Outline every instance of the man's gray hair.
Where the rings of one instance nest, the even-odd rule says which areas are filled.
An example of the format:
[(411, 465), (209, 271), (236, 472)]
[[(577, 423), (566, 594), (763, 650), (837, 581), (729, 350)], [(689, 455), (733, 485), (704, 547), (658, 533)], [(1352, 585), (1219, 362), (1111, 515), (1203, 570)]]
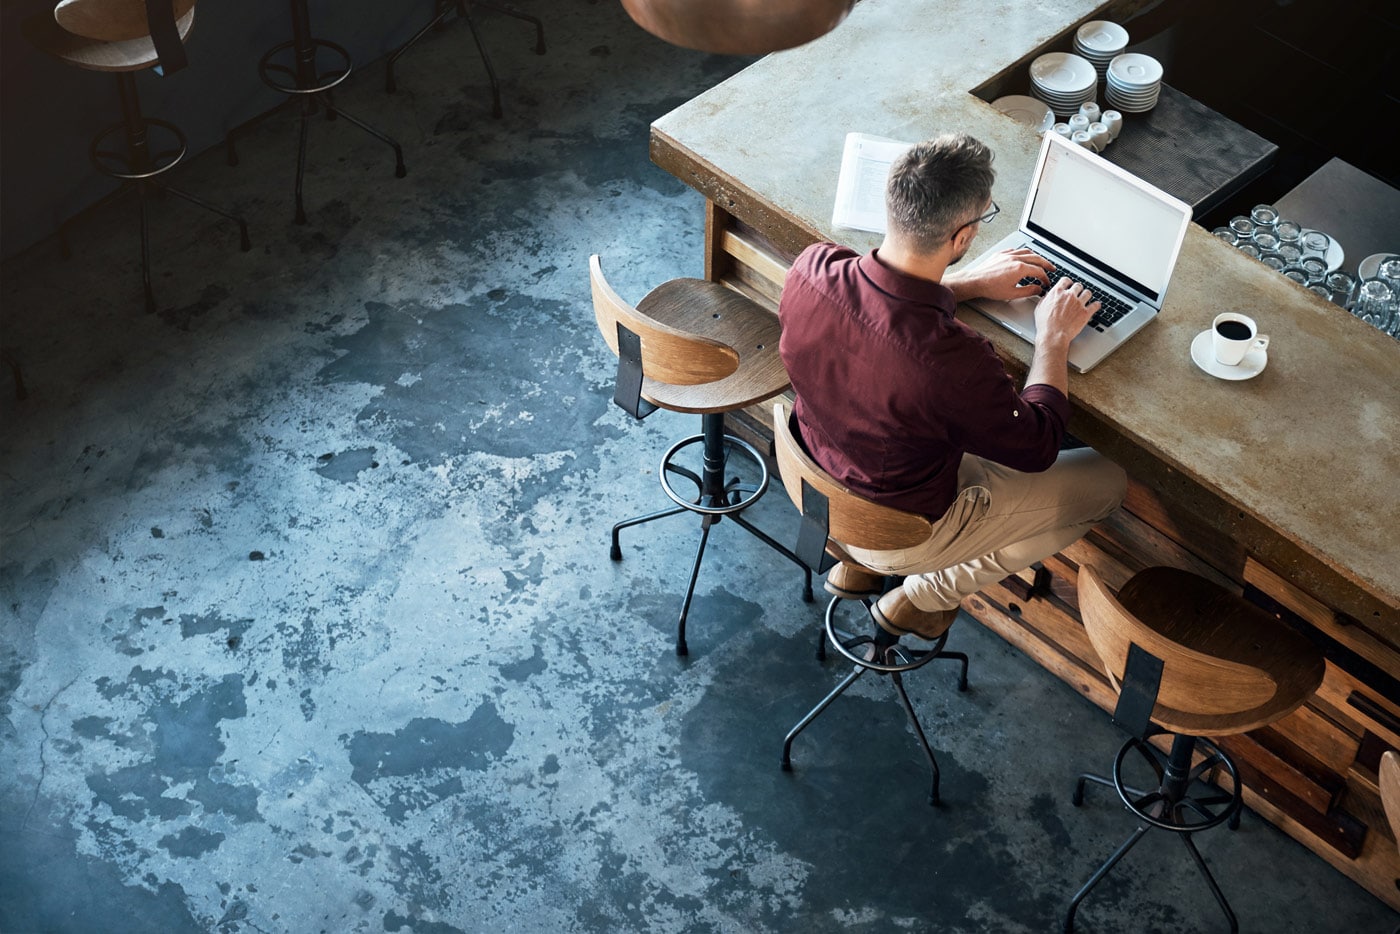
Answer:
[(933, 253), (963, 226), (974, 220), (986, 210), (995, 176), (992, 166), (993, 153), (986, 145), (966, 134), (943, 135), (917, 144), (892, 164), (886, 191), (886, 202), (889, 228), (906, 239), (920, 252)]

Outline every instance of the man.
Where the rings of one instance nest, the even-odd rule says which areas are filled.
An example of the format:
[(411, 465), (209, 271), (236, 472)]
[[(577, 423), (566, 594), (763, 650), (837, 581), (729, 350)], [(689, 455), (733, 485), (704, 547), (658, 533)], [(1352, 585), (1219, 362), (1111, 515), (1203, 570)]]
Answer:
[[(779, 312), (783, 330), (779, 349), (796, 393), (795, 425), (809, 454), (838, 481), (868, 500), (932, 518), (934, 533), (922, 547), (901, 552), (850, 551), (868, 568), (907, 579), (875, 604), (875, 618), (887, 632), (937, 638), (954, 621), (961, 599), (1064, 548), (1118, 507), (1126, 490), (1123, 470), (1090, 449), (1060, 450), (1069, 416), (1067, 347), (1099, 307), (1086, 290), (1066, 277), (1046, 292), (1036, 311), (1037, 336), (1026, 385), (1019, 393), (987, 340), (954, 317), (956, 303), (978, 297), (1009, 299), (1041, 293), (1054, 264), (1026, 249), (1002, 252), (975, 270), (950, 274), (946, 271), (966, 254), (979, 231), (999, 211), (992, 199), (992, 152), (966, 134), (919, 143), (893, 165), (886, 192), (888, 232), (879, 248), (866, 256), (833, 244), (815, 244), (799, 255), (787, 277)], [(843, 565), (828, 577), (829, 590), (867, 593), (875, 582)]]

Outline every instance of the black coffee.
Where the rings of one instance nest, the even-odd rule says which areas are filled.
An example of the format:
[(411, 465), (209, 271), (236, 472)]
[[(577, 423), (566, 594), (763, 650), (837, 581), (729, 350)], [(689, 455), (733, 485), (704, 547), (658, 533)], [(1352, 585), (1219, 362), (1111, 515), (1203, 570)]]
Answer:
[(1217, 332), (1223, 337), (1230, 340), (1245, 340), (1251, 338), (1251, 330), (1249, 326), (1239, 321), (1230, 320), (1219, 323), (1216, 327)]

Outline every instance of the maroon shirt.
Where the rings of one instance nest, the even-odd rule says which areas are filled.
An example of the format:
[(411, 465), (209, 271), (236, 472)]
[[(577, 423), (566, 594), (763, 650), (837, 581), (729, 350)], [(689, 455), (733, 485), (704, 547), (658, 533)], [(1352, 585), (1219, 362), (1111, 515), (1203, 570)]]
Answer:
[(828, 242), (810, 246), (798, 257), (787, 276), (779, 310), (782, 332), (779, 350), (795, 391), (797, 428), (810, 455), (837, 480), (858, 494), (879, 503), (938, 519), (956, 499), (958, 466), (965, 451), (1027, 473), (1045, 470), (1056, 460), (1069, 413), (1068, 399), (1056, 388), (1038, 383), (1018, 392), (989, 341), (955, 318), (954, 294), (941, 284), (908, 275), (880, 262), (877, 250), (866, 256)]

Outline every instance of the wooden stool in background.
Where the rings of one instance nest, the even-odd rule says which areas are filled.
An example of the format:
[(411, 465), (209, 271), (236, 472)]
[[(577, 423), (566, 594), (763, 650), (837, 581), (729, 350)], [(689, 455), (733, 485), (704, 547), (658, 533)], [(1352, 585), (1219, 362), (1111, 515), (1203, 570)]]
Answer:
[[(303, 178), (305, 169), (309, 119), (323, 108), (329, 120), (340, 117), (391, 147), (396, 158), (395, 177), (402, 178), (407, 175), (401, 145), (389, 136), (338, 108), (333, 101), (332, 90), (351, 75), (352, 57), (343, 46), (311, 35), (307, 0), (290, 0), (293, 38), (268, 50), (259, 61), (259, 76), (266, 85), (275, 91), (289, 96), (286, 103), (300, 102), (299, 132), (294, 194), (295, 209), (294, 222), (301, 225), (307, 222), (303, 201)], [(228, 165), (238, 165), (239, 161), (234, 142), (235, 136), (252, 123), (258, 122), (260, 117), (229, 132), (225, 141)], [(323, 54), (331, 63), (324, 67), (321, 60)]]
[[(147, 312), (155, 312), (156, 304), (151, 283), (147, 207), (147, 186), (171, 194), (237, 223), (240, 231), (240, 247), (245, 252), (252, 248), (245, 220), (166, 183), (159, 177), (174, 168), (187, 152), (186, 136), (172, 123), (142, 116), (134, 74), (151, 69), (162, 74), (174, 68), (169, 59), (177, 56), (183, 66), (183, 41), (193, 26), (195, 0), (174, 0), (168, 33), (152, 38), (145, 0), (62, 0), (52, 12), (27, 19), (22, 27), (28, 40), (42, 51), (78, 68), (115, 74), (124, 119), (103, 129), (94, 139), (89, 150), (92, 163), (99, 172), (121, 181), (136, 192), (139, 213), (143, 285)], [(109, 148), (120, 138), (125, 142), (124, 150)]]

